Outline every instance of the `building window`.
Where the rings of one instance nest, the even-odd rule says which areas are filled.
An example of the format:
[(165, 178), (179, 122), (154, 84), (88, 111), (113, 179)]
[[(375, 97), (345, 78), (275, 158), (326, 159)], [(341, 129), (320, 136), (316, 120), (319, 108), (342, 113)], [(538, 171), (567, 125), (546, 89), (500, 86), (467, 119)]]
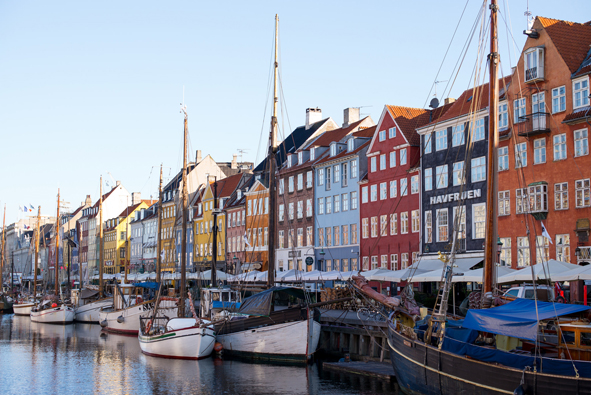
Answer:
[(303, 208), (304, 202), (302, 201), (297, 201), (297, 218), (299, 219), (303, 218)]
[(391, 139), (396, 137), (396, 127), (391, 127), (393, 128), (389, 128), (389, 138)]
[(306, 217), (312, 217), (312, 199), (307, 199), (306, 202)]
[(411, 194), (417, 194), (419, 191), (419, 176), (417, 175), (415, 175), (411, 177)]
[(577, 208), (590, 207), (590, 179), (584, 179), (582, 180), (575, 180), (576, 205)]
[(529, 187), (530, 210), (533, 212), (548, 212), (548, 187), (545, 183), (541, 185), (535, 185)]
[(371, 269), (374, 270), (378, 268), (378, 265), (377, 256), (371, 256)]
[(549, 241), (546, 237), (542, 236), (536, 236), (536, 263), (543, 263), (548, 261), (549, 259)]
[(570, 234), (556, 234), (556, 260), (564, 262), (570, 263)]
[(350, 270), (349, 265), (349, 259), (343, 259), (342, 262), (343, 267), (342, 270), (345, 271), (345, 272)]
[(386, 131), (384, 130), (380, 131), (379, 132), (379, 140), (380, 142), (385, 141), (386, 137)]
[(294, 204), (295, 203), (291, 202), (288, 207), (289, 211), (288, 216), (289, 214), (289, 220), (293, 220), (294, 218)]
[(278, 233), (278, 241), (279, 249), (283, 249), (285, 245), (284, 234), (284, 230), (279, 230)]
[(385, 269), (387, 269), (388, 256), (386, 255), (381, 255), (380, 264), (380, 268)]
[(326, 197), (326, 201), (325, 205), (326, 209), (326, 214), (331, 214), (332, 212), (332, 196), (328, 196), (330, 197)]
[(393, 151), (389, 153), (390, 159), (390, 168), (392, 168), (396, 166), (396, 151)]
[(324, 241), (324, 228), (318, 228), (318, 235), (319, 247), (323, 247), (325, 246)]
[(396, 254), (391, 254), (390, 258), (391, 260), (390, 265), (391, 263), (391, 270), (398, 270), (398, 255)]
[(429, 210), (425, 212), (425, 243), (432, 243), (432, 212), (433, 211)]
[(350, 152), (354, 150), (354, 146), (355, 146), (354, 142), (354, 138), (350, 138), (347, 142), (347, 146), (348, 152)]
[(374, 238), (378, 236), (378, 218), (376, 215), (375, 217), (371, 217), (371, 237)]
[(526, 112), (526, 102), (525, 98), (520, 98), (514, 101), (514, 123), (524, 122), (527, 119), (525, 118)]
[(508, 128), (508, 105), (506, 102), (499, 104), (499, 115), (498, 126), (499, 130), (504, 130)]
[(390, 198), (394, 198), (397, 197), (397, 182), (396, 180), (392, 180), (391, 182), (390, 180)]
[(390, 214), (390, 235), (396, 235), (397, 233), (397, 213), (392, 213), (394, 214)]
[(436, 211), (437, 231), (437, 242), (448, 242), (448, 212), (447, 208), (444, 209), (439, 209)]
[(356, 210), (358, 206), (358, 204), (357, 191), (353, 191), (352, 193), (351, 191), (351, 210)]
[(348, 193), (344, 193), (343, 195), (342, 193), (342, 211), (348, 211), (349, 209), (349, 195)]
[(375, 172), (377, 169), (376, 161), (376, 157), (374, 155), (370, 160), (370, 168), (371, 172)]
[(585, 79), (580, 80), (576, 81), (573, 81), (573, 107), (574, 109), (590, 105), (589, 104), (589, 95), (588, 80), (586, 76)]
[(509, 166), (508, 147), (499, 147), (498, 150), (498, 169), (499, 171), (508, 170)]
[(380, 200), (384, 200), (387, 199), (387, 183), (385, 182), (381, 183), (380, 184)]
[(298, 228), (297, 231), (297, 247), (302, 247), (303, 245), (303, 228)]
[(289, 154), (287, 158), (288, 160), (287, 166), (289, 169), (292, 165), (292, 156), (290, 155)]
[(401, 213), (401, 220), (400, 222), (401, 234), (407, 234), (408, 232), (408, 212), (405, 212)]
[(356, 244), (358, 243), (358, 239), (357, 224), (351, 224), (351, 244)]
[(288, 180), (288, 192), (290, 193), (294, 192), (294, 177), (292, 176), (290, 176)]
[(552, 89), (552, 112), (555, 113), (561, 112), (566, 110), (565, 87), (566, 86), (564, 86)]
[(432, 133), (428, 133), (423, 137), (424, 141), (424, 154), (427, 154), (432, 152), (432, 148), (431, 139)]
[(313, 228), (312, 226), (308, 226), (306, 232), (306, 245), (308, 246), (312, 246), (313, 244)]
[(463, 145), (465, 141), (464, 130), (464, 124), (460, 124), (453, 127), (452, 136), (452, 147)]
[(556, 135), (553, 137), (554, 147), (554, 159), (555, 161), (559, 160), (563, 160), (566, 159), (566, 134), (559, 134), (561, 135)]
[(481, 118), (475, 121), (473, 131), (474, 129), (473, 136), (473, 141), (477, 141), (484, 140), (485, 136), (485, 118)]
[(303, 173), (301, 173), (297, 175), (297, 189), (298, 191), (303, 190)]
[(527, 188), (522, 188), (524, 189), (517, 189), (516, 192), (516, 214), (521, 214), (528, 213), (529, 211), (529, 203), (528, 192)]
[(318, 185), (320, 186), (324, 185), (324, 169), (322, 168), (318, 170)]
[(363, 218), (362, 221), (362, 238), (366, 239), (367, 238), (369, 237), (369, 227), (368, 218)]
[[(454, 229), (458, 230), (457, 231), (457, 239), (466, 239), (466, 206), (454, 206), (453, 209)], [(455, 228), (457, 224), (457, 229)], [(458, 213), (459, 210), (459, 214)], [(459, 215), (459, 219), (458, 216)]]
[(518, 267), (524, 267), (530, 265), (530, 258), (529, 241), (527, 237), (517, 237), (518, 257)]
[(568, 204), (568, 182), (560, 183), (555, 184), (555, 210), (567, 210), (569, 205)]
[(318, 198), (318, 214), (320, 215), (324, 214), (324, 198)]
[(342, 225), (342, 245), (348, 245), (349, 243), (349, 225)]
[(447, 129), (443, 129), (445, 130), (436, 131), (436, 151), (443, 150), (447, 148)]
[(406, 165), (407, 163), (407, 152), (406, 148), (400, 150), (400, 165)]
[(420, 230), (420, 219), (419, 210), (413, 210), (411, 213), (411, 220), (412, 232), (415, 233), (419, 232)]
[(279, 195), (283, 195), (284, 193), (284, 180), (282, 177), (279, 181)]
[(381, 215), (380, 218), (380, 235), (383, 236), (387, 236), (388, 230), (388, 215)]
[(357, 161), (356, 159), (351, 161), (351, 178), (355, 178), (358, 176), (358, 172)]
[(511, 267), (512, 263), (511, 246), (511, 238), (500, 238), (501, 244), (502, 242), (501, 249), (500, 261), (501, 266), (504, 266)]
[(543, 65), (543, 48), (534, 48), (526, 51), (524, 55), (524, 68), (525, 82), (544, 78)]
[(369, 270), (369, 257), (363, 257), (363, 270)]
[(293, 229), (289, 229), (288, 234), (288, 248), (293, 248), (294, 240), (294, 231)]
[(283, 221), (284, 219), (284, 204), (280, 204), (279, 207), (279, 213), (278, 218), (279, 216), (279, 221)]
[(326, 227), (325, 230), (326, 241), (326, 245), (327, 247), (331, 247), (333, 245), (332, 242), (332, 228), (330, 227)]
[(306, 188), (312, 188), (313, 184), (313, 180), (312, 171), (308, 171), (306, 174)]
[(407, 196), (408, 192), (407, 187), (407, 180), (406, 178), (402, 178), (401, 180), (400, 178), (400, 186), (401, 196)]
[(519, 143), (515, 145), (515, 167), (517, 168), (526, 167), (527, 165), (527, 146), (525, 142), (523, 143)]
[(506, 190), (508, 191), (502, 191), (498, 192), (498, 214), (499, 216), (503, 216), (510, 215), (510, 191)]
[(381, 154), (380, 157), (380, 170), (385, 170), (386, 168), (386, 156), (385, 154)]
[(483, 157), (475, 158), (471, 160), (471, 182), (477, 182), (486, 180), (486, 163), (484, 155)]
[(340, 195), (335, 195), (334, 198), (334, 211), (335, 213), (340, 212)]
[(447, 188), (448, 184), (448, 167), (447, 165), (443, 165), (441, 166), (437, 166), (436, 169), (436, 184), (438, 189), (445, 188)]
[(589, 151), (588, 144), (588, 129), (582, 129), (574, 131), (575, 149), (575, 157), (583, 156), (588, 155)]
[(362, 188), (362, 203), (367, 203), (368, 201), (368, 188), (369, 187), (365, 186), (363, 187)]
[(474, 231), (473, 239), (481, 239), (485, 237), (485, 233), (486, 229), (485, 225), (486, 217), (486, 206), (486, 203), (476, 204), (472, 205), (473, 212), (472, 214), (473, 220), (473, 233)]
[(538, 139), (534, 140), (534, 164), (541, 164), (546, 162), (546, 142), (545, 138), (540, 138), (542, 139)]
[(404, 269), (406, 269), (408, 267), (408, 263), (409, 255), (408, 253), (402, 253), (401, 256), (401, 270)]
[(375, 185), (371, 185), (370, 190), (371, 188), (371, 195), (370, 199), (372, 202), (377, 201), (377, 184), (373, 184)]
[(336, 143), (332, 143), (330, 146), (330, 156), (332, 157), (336, 155)]
[(334, 168), (334, 183), (336, 183), (340, 182), (340, 165), (335, 165)]
[(453, 164), (453, 172), (452, 176), (453, 184), (454, 186), (458, 186), (464, 184), (465, 182), (464, 166), (464, 162), (458, 162)]
[(425, 176), (425, 181), (424, 179), (425, 185), (425, 191), (431, 191), (432, 189), (433, 176), (432, 175), (432, 168), (426, 168), (424, 172)]
[(348, 184), (348, 163), (343, 163), (342, 166), (343, 170), (342, 175), (342, 186), (347, 186)]
[(331, 188), (331, 168), (329, 167), (328, 166), (325, 170), (325, 188), (326, 190), (330, 190)]

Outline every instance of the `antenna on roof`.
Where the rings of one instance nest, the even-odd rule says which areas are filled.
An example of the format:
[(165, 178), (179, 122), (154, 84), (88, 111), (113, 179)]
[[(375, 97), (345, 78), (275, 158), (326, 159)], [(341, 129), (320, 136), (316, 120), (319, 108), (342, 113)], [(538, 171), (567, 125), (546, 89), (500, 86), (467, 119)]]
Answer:
[(244, 162), (243, 161), (243, 154), (247, 152), (250, 149), (237, 149), (238, 154), (239, 152), (240, 159), (240, 163)]
[(446, 82), (449, 80), (438, 80), (434, 82), (434, 95), (432, 96), (437, 97), (437, 85), (444, 82)]

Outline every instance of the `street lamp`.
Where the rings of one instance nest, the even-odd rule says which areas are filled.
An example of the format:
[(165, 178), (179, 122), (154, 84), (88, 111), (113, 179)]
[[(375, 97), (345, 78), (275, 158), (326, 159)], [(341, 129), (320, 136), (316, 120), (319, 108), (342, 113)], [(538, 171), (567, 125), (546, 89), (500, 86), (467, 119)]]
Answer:
[[(320, 266), (324, 264), (324, 258), (325, 254), (324, 249), (321, 249), (320, 253), (319, 251), (319, 255), (321, 256), (320, 262)], [(322, 267), (319, 267), (319, 270), (322, 270)]]
[(501, 241), (500, 237), (498, 237), (497, 244), (497, 261), (500, 266), (501, 262), (500, 257), (503, 244)]

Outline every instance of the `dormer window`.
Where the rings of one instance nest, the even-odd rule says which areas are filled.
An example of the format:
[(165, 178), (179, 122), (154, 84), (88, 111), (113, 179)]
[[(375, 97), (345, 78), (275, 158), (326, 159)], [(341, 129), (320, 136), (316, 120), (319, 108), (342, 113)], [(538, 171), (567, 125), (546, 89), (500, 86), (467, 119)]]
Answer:
[(349, 153), (350, 152), (354, 150), (354, 138), (350, 138), (347, 143)]
[(292, 165), (292, 155), (289, 155), (288, 157), (288, 161), (287, 166), (289, 169)]
[(242, 192), (239, 188), (237, 191), (237, 199), (241, 199), (242, 195)]
[(332, 143), (330, 147), (330, 155), (331, 157), (336, 155), (337, 153), (336, 147), (336, 143)]
[(298, 153), (298, 164), (302, 164), (303, 162), (303, 152), (301, 151), (299, 152)]
[(310, 160), (314, 160), (315, 158), (315, 148), (311, 148), (310, 151)]
[(544, 79), (544, 48), (537, 47), (529, 49), (524, 53), (524, 68), (525, 82), (532, 82)]

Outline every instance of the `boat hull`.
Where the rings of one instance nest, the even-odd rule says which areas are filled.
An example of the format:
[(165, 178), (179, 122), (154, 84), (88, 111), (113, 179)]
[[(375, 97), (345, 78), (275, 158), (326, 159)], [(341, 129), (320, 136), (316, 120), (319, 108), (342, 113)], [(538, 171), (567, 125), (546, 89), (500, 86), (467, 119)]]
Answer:
[[(151, 312), (154, 306), (154, 302), (148, 301), (140, 304), (131, 306), (122, 310), (106, 309), (99, 312), (99, 322), (106, 332), (137, 336), (140, 329), (140, 317)], [(172, 317), (177, 317), (177, 306), (168, 301), (169, 305), (165, 306), (161, 303), (158, 310), (160, 314)]]
[(172, 331), (168, 331), (163, 334), (148, 336), (138, 335), (141, 350), (144, 354), (156, 357), (180, 359), (188, 359), (195, 360), (205, 358), (211, 355), (216, 339), (214, 330), (211, 328), (190, 327)]
[(321, 328), (320, 324), (311, 318), (305, 320), (271, 325), (222, 335), (218, 334), (217, 339), (222, 344), (224, 354), (268, 360), (300, 361), (305, 362), (310, 359), (317, 348), (320, 336)]
[(395, 330), (390, 321), (388, 333), (388, 341), (391, 348), (391, 360), (400, 389), (407, 394), (423, 394), (427, 395), (436, 394), (513, 394), (515, 389), (519, 387), (523, 377), (525, 393), (539, 394), (574, 393), (591, 393), (591, 379), (537, 373), (511, 368), (505, 366), (483, 362), (467, 358), (426, 345), (422, 342), (409, 339)]
[(39, 311), (31, 311), (30, 316), (32, 322), (54, 324), (69, 324), (73, 322), (75, 315), (74, 309), (68, 306), (62, 305), (62, 306)]
[(90, 303), (80, 306), (75, 309), (75, 320), (80, 322), (95, 323), (99, 323), (99, 314), (101, 309), (109, 307), (113, 305), (113, 299), (111, 298)]
[(15, 315), (24, 316), (30, 316), (32, 308), (36, 305), (33, 303), (23, 303), (21, 304), (14, 304), (13, 306), (13, 310)]

